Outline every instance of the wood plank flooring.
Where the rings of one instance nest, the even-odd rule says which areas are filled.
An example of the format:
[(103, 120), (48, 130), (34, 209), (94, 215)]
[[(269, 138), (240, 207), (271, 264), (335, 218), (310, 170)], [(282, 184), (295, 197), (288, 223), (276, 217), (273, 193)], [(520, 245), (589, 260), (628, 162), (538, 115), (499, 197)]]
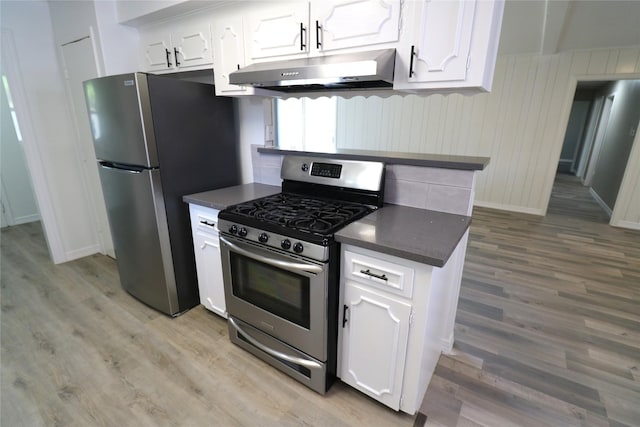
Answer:
[(60, 265), (50, 263), (39, 222), (2, 230), (1, 251), (1, 426), (136, 426), (342, 426), (371, 425), (412, 426), (415, 417), (397, 413), (341, 383), (335, 384), (324, 398), (229, 342), (225, 320), (199, 306), (172, 320), (139, 303), (120, 288), (115, 262), (108, 257), (96, 255)]
[[(229, 342), (225, 321), (200, 306), (173, 320), (150, 309), (121, 290), (114, 260), (97, 255), (61, 265), (51, 264), (38, 222), (1, 230), (0, 322), (1, 334), (0, 425), (5, 426), (362, 426), (409, 426), (424, 423), (424, 416), (413, 417), (395, 412), (338, 382), (325, 397), (314, 393)], [(575, 214), (569, 187), (555, 186), (550, 214), (544, 218), (485, 209), (475, 209), (456, 323), (456, 342), (453, 355), (442, 356), (422, 406), (429, 426), (640, 426), (640, 233), (615, 228), (594, 220), (598, 206), (581, 199), (583, 218)]]
[(456, 321), (454, 354), (441, 357), (421, 409), (428, 417), (427, 426), (640, 426), (640, 233), (607, 226), (608, 216), (573, 177), (559, 176), (556, 180), (548, 214), (545, 218), (477, 208), (474, 212)]

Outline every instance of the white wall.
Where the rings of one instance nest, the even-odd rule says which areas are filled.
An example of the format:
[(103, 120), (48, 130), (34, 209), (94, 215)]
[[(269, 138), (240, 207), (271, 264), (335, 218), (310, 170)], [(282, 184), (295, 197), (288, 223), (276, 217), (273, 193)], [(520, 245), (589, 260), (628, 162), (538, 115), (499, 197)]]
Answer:
[[(546, 211), (571, 107), (577, 80), (610, 80), (640, 77), (640, 48), (626, 48), (583, 51), (549, 55), (527, 54), (498, 56), (492, 92), (468, 97), (458, 95), (418, 97), (412, 95), (404, 97), (396, 96), (385, 99), (359, 97), (339, 103), (337, 142), (340, 148), (362, 148), (395, 151), (469, 155), (490, 157), (491, 161), (486, 170), (478, 174), (476, 189), (476, 205), (543, 215)], [(621, 190), (620, 204), (625, 208), (618, 221), (638, 223), (640, 191)], [(628, 174), (639, 174), (638, 156), (629, 161)], [(627, 187), (634, 179), (625, 177)]]
[[(30, 145), (27, 154), (29, 167), (34, 183), (36, 194), (41, 211), (50, 205), (51, 213), (48, 221), (43, 212), (45, 231), (54, 261), (61, 262), (97, 252), (96, 234), (89, 219), (89, 211), (82, 191), (79, 159), (73, 143), (74, 133), (64, 89), (64, 83), (56, 55), (51, 19), (47, 2), (41, 1), (17, 2), (3, 0), (1, 15), (2, 28), (12, 32), (17, 57), (15, 65), (20, 77), (24, 102), (21, 113), (28, 117), (26, 125), (34, 131), (26, 130), (25, 145)], [(37, 152), (37, 160), (29, 153)]]
[(139, 39), (137, 29), (131, 28), (118, 24), (117, 11), (117, 1), (111, 0), (97, 0), (92, 2), (94, 3), (100, 43), (98, 50), (101, 55), (104, 66), (102, 75), (115, 75), (139, 71), (140, 67), (138, 55), (138, 49)]

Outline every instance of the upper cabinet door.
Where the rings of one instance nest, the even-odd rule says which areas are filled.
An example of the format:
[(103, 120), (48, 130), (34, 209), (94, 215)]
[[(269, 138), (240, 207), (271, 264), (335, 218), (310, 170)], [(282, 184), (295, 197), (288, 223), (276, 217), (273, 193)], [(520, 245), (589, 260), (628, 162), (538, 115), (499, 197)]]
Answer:
[(181, 69), (187, 69), (214, 63), (211, 44), (211, 32), (210, 25), (206, 22), (201, 23), (194, 23), (187, 25), (183, 25), (171, 33), (171, 38), (173, 45), (173, 53), (176, 66)]
[(309, 4), (305, 2), (288, 2), (259, 9), (249, 15), (247, 29), (245, 37), (248, 49), (248, 58), (251, 63), (255, 59), (300, 54), (306, 55), (309, 49)]
[(419, 0), (408, 2), (407, 15), (411, 23), (411, 31), (402, 31), (397, 54), (394, 81), (394, 90), (418, 90), (459, 89), (467, 93), (489, 91), (492, 83), (498, 47), (504, 4), (503, 0)]
[(422, 7), (419, 13), (420, 25), (420, 33), (415, 41), (413, 71), (408, 81), (442, 81), (465, 80), (467, 72), (467, 65), (471, 42), (476, 1), (472, 0), (453, 1), (449, 0), (427, 0), (422, 2)]
[(333, 0), (329, 1), (312, 1), (312, 39), (314, 40), (312, 48), (322, 51), (384, 43), (397, 42), (399, 38), (400, 26), (400, 14), (401, 4), (400, 0)]
[(244, 66), (243, 22), (241, 15), (227, 17), (224, 21), (219, 21), (214, 24), (214, 35), (213, 33), (214, 47), (216, 53), (214, 57), (214, 72), (216, 91), (217, 95), (233, 94), (246, 92), (247, 88), (243, 86), (233, 85), (229, 84), (229, 74), (234, 71)]
[(173, 48), (169, 31), (160, 30), (156, 32), (152, 30), (142, 36), (140, 42), (141, 53), (140, 51), (142, 64), (145, 71), (164, 71), (173, 68), (174, 64), (174, 59)]

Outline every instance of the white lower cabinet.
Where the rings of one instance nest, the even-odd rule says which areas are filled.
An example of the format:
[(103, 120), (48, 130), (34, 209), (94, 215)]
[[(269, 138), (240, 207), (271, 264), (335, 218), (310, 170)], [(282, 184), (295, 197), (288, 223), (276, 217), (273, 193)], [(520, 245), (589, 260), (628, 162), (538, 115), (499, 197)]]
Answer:
[(209, 310), (226, 318), (227, 316), (224, 292), (221, 259), (217, 226), (218, 210), (190, 204), (190, 212), (199, 291), (201, 305)]
[(448, 289), (456, 286), (455, 277), (451, 272), (454, 262), (439, 268), (343, 243), (341, 250), (341, 269), (338, 335), (338, 361), (337, 372), (341, 380), (393, 409), (414, 414), (419, 408), (442, 350), (443, 337), (452, 337), (452, 325), (445, 321), (457, 307), (455, 300), (452, 304), (448, 299)]
[(344, 288), (342, 355), (342, 365), (341, 379), (355, 388), (396, 410), (399, 410), (402, 387), (411, 311), (411, 304), (375, 293), (351, 281), (345, 281)]

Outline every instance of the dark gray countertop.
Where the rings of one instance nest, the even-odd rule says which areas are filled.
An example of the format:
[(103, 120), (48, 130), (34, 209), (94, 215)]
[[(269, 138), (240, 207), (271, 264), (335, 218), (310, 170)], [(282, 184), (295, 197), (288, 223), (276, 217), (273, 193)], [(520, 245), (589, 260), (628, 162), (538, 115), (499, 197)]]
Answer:
[(444, 266), (471, 223), (471, 217), (396, 205), (386, 205), (373, 213), (339, 230), (335, 235), (337, 241), (345, 244), (349, 244), (414, 261), (440, 267)]
[(465, 170), (483, 170), (489, 163), (490, 159), (486, 157), (475, 157), (469, 156), (447, 155), (412, 153), (406, 153), (379, 151), (338, 149), (331, 153), (298, 151), (290, 150), (283, 150), (271, 147), (259, 147), (257, 152), (269, 154), (284, 154), (301, 155), (315, 157), (322, 157), (349, 160), (378, 161), (390, 164), (396, 164), (416, 166)]
[(252, 183), (198, 193), (183, 196), (183, 201), (185, 202), (220, 210), (224, 209), (229, 206), (273, 194), (281, 192), (281, 186), (276, 186), (257, 183)]

